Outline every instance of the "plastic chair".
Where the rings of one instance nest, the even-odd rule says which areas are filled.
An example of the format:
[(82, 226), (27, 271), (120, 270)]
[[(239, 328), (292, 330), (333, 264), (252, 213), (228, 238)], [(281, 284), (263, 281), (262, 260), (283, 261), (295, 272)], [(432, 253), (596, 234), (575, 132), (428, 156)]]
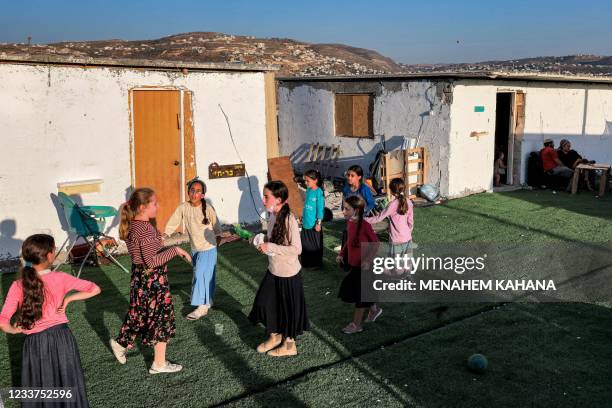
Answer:
[[(103, 232), (105, 227), (106, 218), (113, 217), (117, 215), (115, 208), (108, 206), (79, 206), (67, 195), (63, 192), (59, 192), (58, 197), (64, 213), (68, 226), (69, 235), (60, 248), (58, 254), (63, 250), (70, 238), (70, 233), (76, 235), (75, 240), (67, 251), (69, 255), (80, 237), (90, 246), (89, 250), (83, 260), (76, 276), (80, 277), (84, 265), (98, 244), (105, 256), (118, 266), (125, 272), (129, 274), (129, 271), (114, 258), (112, 254), (101, 241), (101, 238), (111, 238)], [(56, 270), (65, 262), (62, 262), (53, 269)]]

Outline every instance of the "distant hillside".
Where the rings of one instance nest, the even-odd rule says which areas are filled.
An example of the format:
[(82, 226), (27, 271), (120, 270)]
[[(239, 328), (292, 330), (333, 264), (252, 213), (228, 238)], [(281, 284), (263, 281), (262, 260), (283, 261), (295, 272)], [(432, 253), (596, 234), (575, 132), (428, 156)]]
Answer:
[(39, 44), (0, 44), (0, 54), (43, 54), (66, 55), (81, 57), (97, 57), (176, 60), (204, 62), (225, 62), (267, 64), (280, 66), (280, 75), (327, 75), (388, 73), (400, 71), (400, 66), (391, 59), (383, 56), (374, 51), (337, 44), (310, 44), (289, 39), (272, 38), (266, 39), (209, 32), (195, 32), (175, 35), (153, 40), (126, 41), (118, 39), (99, 41), (65, 42), (45, 45)]
[(451, 71), (457, 72), (494, 71), (533, 73), (550, 73), (570, 75), (612, 76), (612, 56), (577, 55), (558, 57), (537, 57), (503, 61), (489, 61), (465, 64), (399, 64), (375, 51), (338, 44), (311, 44), (290, 39), (274, 38), (259, 38), (210, 32), (194, 32), (174, 35), (154, 40), (127, 41), (118, 39), (99, 41), (66, 42), (49, 44), (0, 44), (0, 57), (4, 54), (47, 54), (86, 57), (150, 59), (176, 60), (198, 62), (224, 62), (275, 65), (280, 67), (279, 75), (288, 76), (382, 74), (404, 72), (413, 73)]
[(412, 65), (402, 64), (402, 69), (406, 72), (431, 72), (454, 71), (464, 72), (475, 71), (496, 71), (530, 73), (543, 73), (572, 75), (612, 76), (612, 56), (578, 55), (570, 55), (572, 56), (552, 57), (536, 57), (513, 60), (501, 61), (488, 61), (476, 63), (450, 64), (422, 64)]

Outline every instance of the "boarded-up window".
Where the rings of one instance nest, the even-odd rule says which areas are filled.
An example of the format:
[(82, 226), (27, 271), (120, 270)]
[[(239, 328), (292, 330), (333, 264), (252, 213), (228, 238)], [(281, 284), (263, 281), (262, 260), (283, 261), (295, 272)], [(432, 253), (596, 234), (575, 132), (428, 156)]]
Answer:
[(371, 94), (335, 94), (335, 130), (336, 136), (357, 137), (373, 137), (373, 98)]

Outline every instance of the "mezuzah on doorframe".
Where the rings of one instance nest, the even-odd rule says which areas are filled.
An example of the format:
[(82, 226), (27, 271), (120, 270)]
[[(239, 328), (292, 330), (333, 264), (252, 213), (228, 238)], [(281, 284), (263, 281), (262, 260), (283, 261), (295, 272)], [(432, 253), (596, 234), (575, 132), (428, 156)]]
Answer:
[(224, 165), (220, 165), (214, 162), (209, 165), (209, 179), (227, 178), (236, 177), (240, 177), (245, 175), (245, 167), (244, 163)]

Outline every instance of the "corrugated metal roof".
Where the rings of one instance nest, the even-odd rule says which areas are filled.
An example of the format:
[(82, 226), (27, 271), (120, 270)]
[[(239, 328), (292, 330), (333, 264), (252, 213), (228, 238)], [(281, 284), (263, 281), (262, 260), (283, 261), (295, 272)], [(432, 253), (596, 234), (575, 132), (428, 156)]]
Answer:
[(95, 66), (102, 67), (148, 68), (155, 70), (170, 70), (174, 71), (183, 69), (203, 71), (248, 71), (252, 72), (265, 71), (277, 71), (279, 68), (275, 66), (251, 64), (181, 61), (136, 59), (79, 57), (56, 55), (6, 55), (0, 54), (0, 63), (40, 64), (51, 65)]
[(514, 73), (490, 71), (480, 71), (476, 72), (442, 72), (420, 73), (375, 74), (365, 75), (314, 76), (290, 77), (277, 77), (277, 81), (286, 82), (323, 82), (346, 81), (370, 81), (393, 80), (444, 79), (466, 79), (489, 80), (508, 80), (558, 82), (580, 82), (595, 83), (612, 84), (612, 77), (580, 76), (565, 75), (538, 73)]

